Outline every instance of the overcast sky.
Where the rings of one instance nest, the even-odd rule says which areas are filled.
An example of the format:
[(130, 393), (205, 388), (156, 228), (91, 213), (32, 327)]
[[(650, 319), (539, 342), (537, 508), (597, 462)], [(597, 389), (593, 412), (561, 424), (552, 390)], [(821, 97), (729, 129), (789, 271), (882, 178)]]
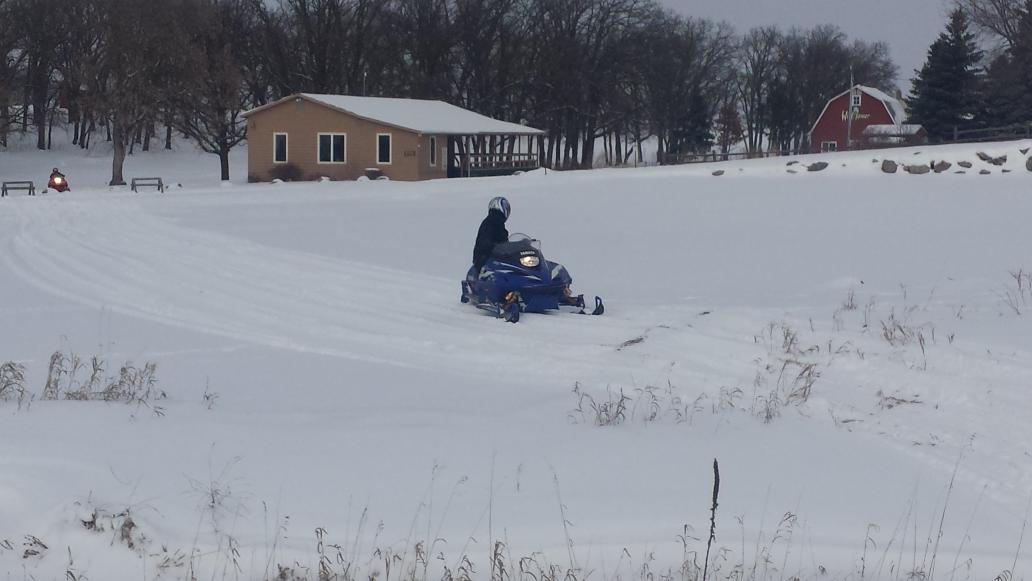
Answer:
[(851, 37), (871, 41), (884, 41), (891, 47), (892, 57), (900, 69), (898, 85), (906, 93), (909, 89), (913, 70), (920, 67), (924, 60), (928, 47), (945, 26), (951, 0), (660, 0), (666, 5), (685, 15), (725, 20), (741, 31), (760, 25), (777, 24), (786, 28), (793, 26), (809, 27), (828, 23), (837, 25)]

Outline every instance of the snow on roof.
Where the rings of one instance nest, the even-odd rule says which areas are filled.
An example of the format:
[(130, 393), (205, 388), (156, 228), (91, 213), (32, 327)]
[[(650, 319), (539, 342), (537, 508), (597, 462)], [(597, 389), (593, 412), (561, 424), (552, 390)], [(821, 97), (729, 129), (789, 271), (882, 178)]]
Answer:
[(896, 124), (902, 124), (906, 117), (906, 111), (903, 103), (899, 100), (878, 89), (857, 84), (856, 88), (881, 101), (888, 107), (890, 114)]
[[(540, 130), (520, 124), (497, 120), (441, 101), (411, 99), (301, 93), (301, 97), (362, 118), (425, 134), (466, 135), (495, 134), (507, 134), (536, 135), (545, 133)], [(246, 116), (265, 108), (261, 107), (247, 112)], [(296, 97), (292, 96), (275, 103), (286, 101)]]
[(879, 124), (877, 125), (871, 125), (865, 128), (863, 134), (870, 136), (910, 136), (917, 135), (923, 128), (920, 124), (902, 124), (898, 125), (888, 124)]

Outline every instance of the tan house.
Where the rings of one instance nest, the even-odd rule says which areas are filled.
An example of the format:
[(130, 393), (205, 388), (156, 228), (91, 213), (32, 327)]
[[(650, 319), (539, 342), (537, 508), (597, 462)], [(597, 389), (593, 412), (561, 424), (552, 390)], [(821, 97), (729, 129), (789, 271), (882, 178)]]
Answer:
[(421, 180), (449, 177), (508, 174), (537, 168), (542, 131), (518, 124), (496, 120), (440, 101), (310, 94), (303, 93), (290, 96), (244, 113), (248, 126), (248, 175), (250, 181), (334, 179), (346, 180), (383, 175), (396, 180)]

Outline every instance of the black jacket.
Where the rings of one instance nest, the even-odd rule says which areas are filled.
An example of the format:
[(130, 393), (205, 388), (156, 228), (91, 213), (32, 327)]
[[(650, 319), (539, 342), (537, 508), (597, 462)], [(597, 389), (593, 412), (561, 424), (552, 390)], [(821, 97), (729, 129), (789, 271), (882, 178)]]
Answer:
[(492, 209), (488, 213), (487, 217), (482, 222), (478, 231), (473, 254), (473, 265), (479, 270), (490, 258), (495, 245), (508, 241), (509, 234), (505, 226), (505, 217), (500, 211)]

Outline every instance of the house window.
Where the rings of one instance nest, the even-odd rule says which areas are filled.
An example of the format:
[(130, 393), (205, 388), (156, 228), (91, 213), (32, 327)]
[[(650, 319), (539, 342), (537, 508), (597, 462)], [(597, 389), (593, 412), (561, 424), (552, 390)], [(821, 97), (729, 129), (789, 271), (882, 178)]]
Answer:
[(430, 166), (437, 166), (437, 138), (433, 136), (430, 139)]
[(346, 134), (340, 133), (320, 133), (318, 136), (318, 163), (323, 164), (342, 163), (346, 163)]
[(273, 133), (274, 147), (274, 163), (287, 163), (288, 159), (288, 135), (285, 133)]
[(856, 110), (860, 108), (862, 100), (862, 93), (858, 92), (854, 92), (852, 95), (851, 102), (852, 108)]
[(377, 163), (383, 165), (387, 165), (391, 164), (392, 150), (392, 136), (388, 133), (382, 133), (377, 135)]
[(838, 148), (838, 143), (835, 141), (824, 141), (821, 145), (821, 152), (836, 152)]

